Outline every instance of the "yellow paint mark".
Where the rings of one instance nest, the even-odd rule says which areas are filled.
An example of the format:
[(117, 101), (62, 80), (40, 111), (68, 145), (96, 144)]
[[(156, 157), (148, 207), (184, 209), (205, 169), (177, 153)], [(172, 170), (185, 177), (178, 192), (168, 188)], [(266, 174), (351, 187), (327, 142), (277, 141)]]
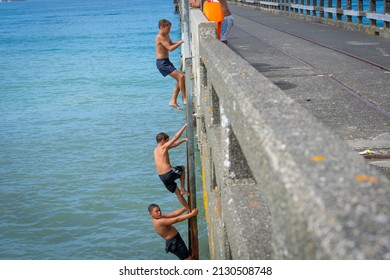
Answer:
[(213, 227), (210, 218), (208, 204), (207, 190), (206, 181), (206, 176), (205, 163), (204, 165), (205, 159), (204, 153), (202, 150), (201, 159), (201, 170), (203, 193), (204, 205), (205, 211), (205, 215), (208, 226), (209, 238), (209, 251), (211, 256), (210, 256), (212, 260), (215, 259), (215, 251), (213, 239)]
[(247, 196), (251, 198), (255, 197), (255, 194), (250, 194)]
[(359, 182), (363, 182), (376, 183), (378, 180), (379, 179), (375, 176), (369, 176), (364, 174), (360, 174), (355, 177), (355, 181)]
[(325, 156), (319, 155), (318, 155), (311, 157), (311, 160), (314, 161), (324, 161), (326, 159)]

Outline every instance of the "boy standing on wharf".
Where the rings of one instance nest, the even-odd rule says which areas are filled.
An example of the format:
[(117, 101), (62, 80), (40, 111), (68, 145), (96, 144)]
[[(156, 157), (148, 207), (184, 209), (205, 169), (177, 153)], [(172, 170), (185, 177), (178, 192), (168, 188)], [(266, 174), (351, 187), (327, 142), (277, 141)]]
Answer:
[[(186, 123), (175, 135), (170, 141), (169, 136), (163, 132), (158, 133), (156, 136), (157, 147), (154, 150), (154, 159), (158, 175), (164, 184), (167, 189), (172, 193), (176, 194), (180, 203), (184, 206), (186, 210), (190, 212), (191, 210), (188, 204), (183, 195), (189, 195), (184, 186), (185, 182), (185, 166), (180, 166), (172, 167), (170, 163), (169, 154), (169, 149), (174, 148), (187, 141), (187, 137), (181, 140), (178, 140), (188, 125)], [(175, 180), (180, 179), (180, 191), (177, 187)]]
[(192, 217), (196, 216), (198, 213), (198, 209), (193, 209), (189, 214), (181, 215), (186, 211), (186, 208), (182, 208), (170, 213), (166, 214), (162, 214), (160, 208), (157, 204), (151, 204), (148, 208), (149, 213), (152, 218), (152, 223), (155, 230), (162, 238), (166, 240), (166, 247), (165, 249), (167, 253), (170, 252), (174, 254), (181, 260), (190, 260), (192, 259), (191, 255), (180, 234), (176, 228), (172, 226), (172, 224), (183, 221)]
[(177, 42), (172, 42), (169, 35), (171, 27), (171, 22), (165, 19), (161, 19), (159, 22), (159, 32), (156, 38), (156, 65), (161, 74), (165, 77), (165, 76), (169, 75), (176, 80), (176, 84), (174, 88), (172, 97), (170, 101), (169, 105), (179, 110), (183, 110), (177, 103), (177, 98), (180, 91), (181, 91), (184, 105), (186, 102), (185, 75), (177, 70), (174, 66), (169, 59), (169, 51), (173, 51), (179, 47), (180, 45), (184, 43), (184, 39)]
[(230, 31), (234, 24), (234, 20), (233, 16), (230, 11), (226, 0), (219, 0), (219, 1), (221, 5), (224, 16), (224, 20), (222, 23), (221, 37), (220, 39), (223, 43), (227, 44), (227, 41), (229, 37)]

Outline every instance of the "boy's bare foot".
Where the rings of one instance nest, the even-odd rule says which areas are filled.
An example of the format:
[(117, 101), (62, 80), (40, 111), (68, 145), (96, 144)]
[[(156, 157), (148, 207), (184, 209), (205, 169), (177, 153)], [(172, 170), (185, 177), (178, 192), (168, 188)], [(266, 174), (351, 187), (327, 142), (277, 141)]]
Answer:
[(168, 104), (172, 107), (173, 107), (178, 110), (184, 110), (176, 103), (172, 103)]
[(184, 195), (190, 195), (190, 193), (184, 190), (181, 190), (181, 194)]

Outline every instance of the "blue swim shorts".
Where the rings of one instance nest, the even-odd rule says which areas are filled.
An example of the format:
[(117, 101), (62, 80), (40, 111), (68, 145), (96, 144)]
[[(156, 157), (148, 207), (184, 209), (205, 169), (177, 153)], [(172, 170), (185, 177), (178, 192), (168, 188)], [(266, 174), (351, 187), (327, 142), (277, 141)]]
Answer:
[(176, 69), (172, 63), (170, 62), (169, 58), (166, 58), (162, 59), (157, 59), (156, 61), (156, 65), (161, 74), (165, 77), (166, 76), (172, 73)]

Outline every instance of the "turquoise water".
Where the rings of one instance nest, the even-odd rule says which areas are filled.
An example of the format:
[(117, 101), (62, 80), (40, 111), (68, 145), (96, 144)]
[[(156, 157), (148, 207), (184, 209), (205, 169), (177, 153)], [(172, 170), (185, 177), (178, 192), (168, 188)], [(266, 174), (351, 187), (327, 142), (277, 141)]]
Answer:
[[(171, 36), (174, 41), (180, 39), (179, 17), (174, 11), (173, 0), (82, 0), (32, 0), (28, 1), (0, 3), (0, 255), (0, 259), (177, 259), (173, 255), (164, 253), (164, 242), (152, 229), (147, 207), (151, 203), (159, 203), (163, 211), (172, 211), (180, 207), (176, 197), (165, 189), (156, 174), (153, 158), (154, 137), (161, 130), (173, 135), (185, 121), (185, 112), (171, 109), (168, 105), (174, 83), (170, 77), (163, 78), (155, 67), (154, 37), (158, 31), (157, 25), (159, 18), (167, 18), (173, 22)], [(209, 258), (204, 213), (201, 209), (198, 221), (201, 260)], [(185, 145), (171, 151), (171, 164), (185, 164)], [(179, 66), (180, 50), (171, 53), (172, 62)], [(187, 237), (187, 223), (176, 226)], [(197, 206), (203, 206), (200, 192)], [(201, 182), (198, 177), (199, 192)]]

